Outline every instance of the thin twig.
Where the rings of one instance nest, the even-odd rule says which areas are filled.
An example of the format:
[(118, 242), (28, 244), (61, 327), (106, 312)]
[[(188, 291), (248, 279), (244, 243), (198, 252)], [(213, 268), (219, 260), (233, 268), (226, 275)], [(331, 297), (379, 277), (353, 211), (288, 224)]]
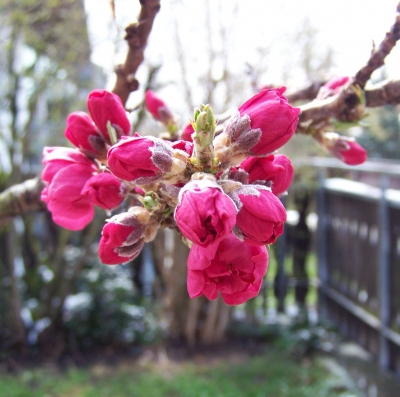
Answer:
[(378, 47), (373, 49), (370, 57), (366, 65), (359, 70), (355, 76), (355, 83), (364, 88), (367, 82), (370, 78), (373, 72), (380, 67), (384, 65), (384, 61), (387, 55), (389, 54), (400, 38), (400, 1), (397, 6), (397, 13), (394, 25), (391, 28), (389, 32), (387, 32), (385, 37), (381, 43)]
[(144, 59), (144, 52), (147, 45), (148, 38), (151, 32), (154, 20), (160, 8), (160, 0), (140, 0), (141, 6), (141, 10), (138, 18), (138, 22), (130, 24), (126, 29), (126, 34), (125, 39), (128, 44), (128, 50), (124, 65), (118, 65), (115, 69), (117, 79), (114, 87), (113, 92), (119, 96), (125, 105), (130, 94), (130, 93), (138, 89), (139, 84), (135, 76), (138, 68)]

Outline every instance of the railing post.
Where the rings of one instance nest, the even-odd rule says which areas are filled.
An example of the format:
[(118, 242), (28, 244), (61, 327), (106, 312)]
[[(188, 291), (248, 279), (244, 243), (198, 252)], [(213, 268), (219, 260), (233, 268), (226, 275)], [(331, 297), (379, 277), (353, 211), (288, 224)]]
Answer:
[(388, 327), (389, 323), (390, 311), (390, 246), (389, 223), (388, 206), (386, 198), (386, 190), (389, 185), (389, 176), (386, 174), (382, 174), (380, 178), (381, 192), (381, 197), (378, 205), (379, 233), (379, 255), (378, 278), (379, 313), (381, 325), (380, 333), (379, 356), (379, 363), (381, 367), (387, 369), (389, 366), (389, 343), (387, 339), (384, 335), (384, 328)]
[(327, 242), (326, 223), (326, 208), (325, 177), (326, 169), (319, 169), (318, 174), (317, 210), (318, 219), (317, 240), (317, 252), (318, 274), (319, 281), (318, 292), (318, 311), (320, 315), (326, 315), (327, 308), (326, 305), (325, 286), (327, 282), (328, 274), (327, 268), (326, 247)]
[[(274, 284), (275, 295), (277, 299), (277, 309), (278, 313), (285, 313), (285, 300), (287, 289), (287, 279), (285, 273), (284, 265), (286, 253), (286, 243), (287, 233), (285, 227), (283, 234), (278, 238), (276, 250), (277, 264), (277, 273), (275, 277)], [(285, 200), (283, 197), (281, 200), (283, 204), (285, 204)]]

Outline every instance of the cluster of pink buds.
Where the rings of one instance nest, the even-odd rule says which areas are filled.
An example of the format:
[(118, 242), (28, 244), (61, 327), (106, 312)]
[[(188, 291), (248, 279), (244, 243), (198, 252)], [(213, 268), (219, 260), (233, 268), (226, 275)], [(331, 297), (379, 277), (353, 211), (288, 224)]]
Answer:
[(283, 95), (284, 88), (263, 90), (242, 105), (226, 123), (221, 133), (216, 135), (216, 123), (212, 109), (206, 104), (196, 110), (190, 124), (179, 130), (176, 117), (164, 102), (151, 91), (146, 93), (145, 106), (154, 118), (162, 123), (167, 130), (163, 139), (131, 132), (130, 124), (122, 104), (117, 96), (107, 91), (94, 91), (89, 95), (88, 104), (90, 116), (82, 112), (73, 113), (67, 120), (66, 136), (76, 148), (45, 148), (42, 178), (48, 184), (41, 194), (56, 223), (68, 229), (80, 230), (92, 220), (95, 206), (114, 212), (104, 226), (99, 245), (99, 257), (104, 264), (124, 263), (136, 257), (145, 243), (154, 239), (159, 227), (176, 227), (191, 248), (188, 260), (188, 291), (191, 298), (203, 295), (214, 300), (220, 292), (225, 302), (232, 305), (240, 304), (258, 295), (268, 264), (267, 244), (273, 244), (283, 232), (286, 212), (279, 198), (290, 186), (294, 171), (289, 158), (274, 152), (287, 142), (295, 132), (299, 110), (291, 106)]

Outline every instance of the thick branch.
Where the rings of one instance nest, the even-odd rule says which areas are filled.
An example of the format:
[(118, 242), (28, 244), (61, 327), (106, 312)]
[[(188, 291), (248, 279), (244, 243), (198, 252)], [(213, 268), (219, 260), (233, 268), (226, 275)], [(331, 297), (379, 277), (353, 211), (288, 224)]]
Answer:
[[(336, 96), (330, 97), (323, 100), (315, 100), (307, 104), (300, 107), (301, 111), (299, 117), (300, 121), (296, 132), (306, 134), (312, 133), (316, 130), (322, 129), (329, 124), (330, 119), (347, 122), (357, 120), (361, 118), (363, 114), (363, 107), (360, 105), (357, 91), (353, 91), (355, 86), (351, 85)], [(374, 107), (400, 104), (400, 80), (394, 80), (392, 81), (386, 81), (379, 84), (364, 91), (365, 99), (365, 107)]]
[(128, 52), (124, 65), (118, 65), (115, 70), (117, 78), (113, 92), (119, 96), (125, 105), (131, 92), (137, 90), (139, 84), (135, 77), (135, 74), (139, 66), (142, 62), (144, 58), (144, 51), (146, 47), (148, 38), (152, 28), (154, 20), (160, 8), (160, 0), (140, 0), (142, 7), (139, 15), (138, 22), (130, 24), (126, 29), (126, 34), (125, 39), (128, 44)]
[(386, 80), (376, 85), (365, 91), (366, 107), (376, 107), (388, 105), (396, 105), (400, 104), (400, 80), (394, 80), (390, 81)]
[(384, 61), (386, 57), (391, 51), (396, 44), (396, 43), (400, 38), (400, 3), (398, 3), (397, 8), (397, 13), (394, 25), (391, 28), (378, 48), (374, 48), (371, 54), (370, 58), (365, 66), (360, 69), (355, 76), (355, 83), (364, 88), (367, 82), (370, 78), (373, 72), (380, 67), (384, 65)]
[(44, 203), (40, 199), (40, 194), (45, 184), (38, 178), (31, 179), (19, 184), (12, 186), (1, 193), (0, 194), (0, 226), (3, 225), (8, 218), (25, 213), (29, 211), (42, 210), (46, 208)]
[(317, 94), (318, 94), (319, 90), (325, 83), (326, 82), (321, 82), (317, 82), (313, 83), (307, 87), (304, 88), (292, 93), (286, 94), (285, 95), (290, 103), (293, 104), (294, 102), (301, 101), (310, 101), (316, 98)]

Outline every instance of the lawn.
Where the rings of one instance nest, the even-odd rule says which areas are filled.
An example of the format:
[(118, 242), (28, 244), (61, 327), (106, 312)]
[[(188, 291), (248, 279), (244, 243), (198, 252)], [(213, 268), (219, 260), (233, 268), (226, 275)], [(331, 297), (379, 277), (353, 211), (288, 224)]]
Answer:
[(122, 359), (113, 364), (98, 363), (84, 368), (73, 367), (62, 371), (53, 366), (21, 371), (18, 375), (0, 374), (0, 397), (124, 397), (128, 396), (147, 397), (323, 397), (352, 397), (361, 396), (348, 388), (344, 380), (330, 372), (323, 358), (307, 359), (297, 362), (285, 353), (271, 349), (255, 357), (244, 353), (230, 353), (221, 358), (199, 353), (193, 356), (191, 360), (184, 360), (156, 359), (157, 355), (150, 357), (146, 354), (136, 361), (130, 358)]

